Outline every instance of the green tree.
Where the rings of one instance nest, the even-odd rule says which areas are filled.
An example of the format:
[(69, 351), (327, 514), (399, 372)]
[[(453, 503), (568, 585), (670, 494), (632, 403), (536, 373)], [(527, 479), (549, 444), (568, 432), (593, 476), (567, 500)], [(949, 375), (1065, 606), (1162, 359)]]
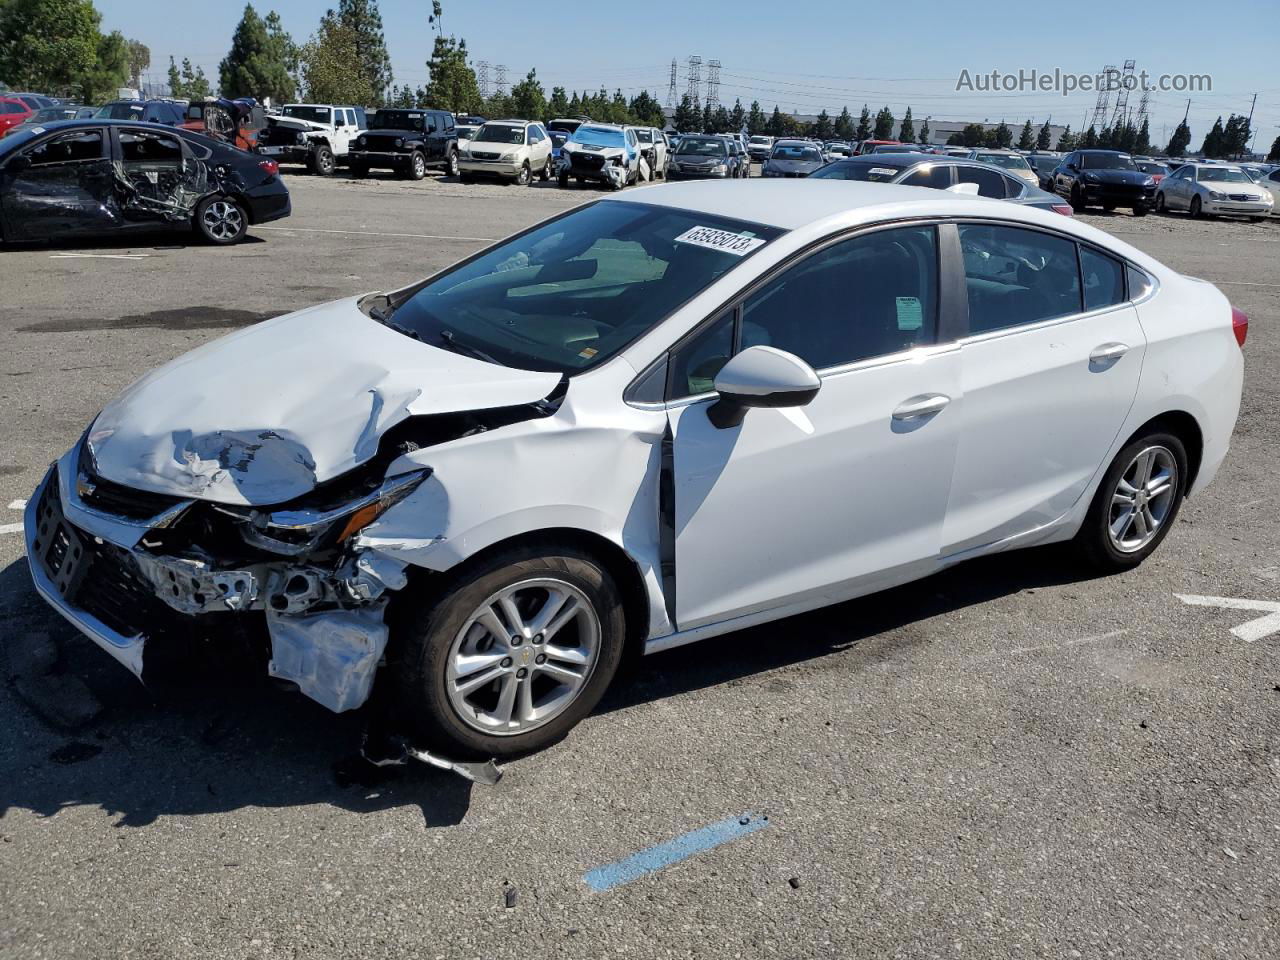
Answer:
[(1035, 147), (1035, 138), (1031, 121), (1028, 118), (1021, 131), (1018, 139), (1017, 148), (1020, 150), (1029, 151)]
[(685, 93), (682, 97), (673, 117), (673, 124), (678, 132), (695, 132), (701, 124), (701, 114), (689, 94)]
[(703, 132), (710, 133), (716, 132), (714, 128), (715, 122), (715, 111), (710, 102), (704, 104), (702, 115), (702, 128)]
[(713, 114), (713, 126), (716, 133), (733, 133), (732, 121), (730, 111), (723, 105), (718, 105)]
[(359, 80), (352, 78), (352, 87), (368, 88), (373, 93), (365, 105), (380, 105), (393, 84), (392, 70), (383, 32), (383, 25), (377, 0), (340, 0), (336, 14), (339, 23), (350, 31), (355, 46), (355, 57), (348, 69), (359, 74)]
[(567, 116), (570, 108), (566, 90), (561, 86), (555, 86), (552, 90), (547, 107), (548, 119)]
[(85, 81), (98, 65), (99, 46), (102, 40), (99, 26), (101, 17), (90, 0), (1, 0), (0, 5), (0, 77), (13, 88), (39, 90), (54, 94), (81, 94)]
[(258, 15), (251, 4), (247, 4), (233, 34), (231, 48), (219, 65), (220, 93), (229, 98), (252, 97), (277, 103), (292, 100), (296, 93), (294, 74), (298, 72), (300, 52), (284, 29), (277, 13), (271, 11), (265, 21)]
[(735, 104), (729, 115), (731, 132), (737, 133), (743, 131), (746, 126), (746, 112), (741, 103), (741, 99), (736, 99)]
[[(970, 123), (965, 126), (959, 135), (959, 141), (960, 145), (972, 147), (979, 147), (984, 145), (986, 140), (987, 132), (984, 126), (980, 123)], [(949, 138), (948, 142), (950, 145), (951, 141)]]
[(142, 73), (150, 67), (150, 50), (146, 45), (136, 40), (128, 40), (128, 58), (129, 84), (136, 89), (141, 86)]
[(854, 126), (852, 117), (846, 105), (833, 124), (833, 131), (836, 138), (847, 141), (853, 138), (854, 132)]
[(747, 124), (748, 133), (752, 135), (760, 135), (764, 134), (768, 121), (757, 99), (752, 103), (748, 113)]
[(991, 146), (1002, 149), (1007, 149), (1011, 146), (1013, 138), (1011, 130), (1003, 119), (991, 133)]
[(1036, 137), (1035, 145), (1035, 149), (1040, 150), (1047, 150), (1051, 149), (1052, 139), (1052, 133), (1049, 121), (1047, 119), (1040, 128)]
[(1096, 129), (1091, 125), (1085, 132), (1080, 140), (1078, 147), (1081, 149), (1096, 149), (1099, 144), (1099, 138)]
[(167, 74), (167, 78), (169, 90), (169, 95), (176, 98), (185, 98), (186, 94), (180, 73), (173, 56), (171, 54)]
[(928, 145), (930, 142), (930, 134), (929, 117), (926, 117), (919, 132), (918, 142), (922, 145)]
[(458, 114), (478, 114), (482, 108), (481, 97), (475, 73), (467, 61), (466, 41), (438, 35), (435, 39), (431, 58), (426, 65), (430, 77), (425, 93), (426, 106), (448, 110)]
[(184, 91), (182, 97), (189, 100), (203, 100), (211, 95), (211, 88), (207, 78), (201, 67), (193, 67), (189, 59), (185, 57), (182, 64), (181, 83)]
[(1267, 157), (1267, 162), (1274, 163), (1280, 162), (1280, 136), (1277, 136), (1271, 147)]
[(1213, 125), (1209, 133), (1205, 136), (1200, 152), (1205, 158), (1218, 158), (1226, 155), (1224, 148), (1224, 130), (1221, 116), (1219, 116)]
[(629, 112), (635, 123), (660, 129), (665, 126), (666, 120), (661, 104), (644, 89), (629, 103)]
[(514, 114), (517, 118), (528, 120), (541, 120), (545, 118), (547, 105), (544, 89), (537, 79), (535, 67), (531, 69), (524, 79), (512, 87), (510, 95)]
[(114, 31), (100, 37), (96, 46), (96, 54), (92, 66), (84, 72), (77, 86), (79, 94), (85, 103), (100, 103), (115, 97), (119, 89), (128, 80), (129, 58), (128, 41), (120, 31)]
[(388, 99), (388, 106), (400, 109), (410, 109), (416, 107), (416, 97), (414, 91), (407, 83), (398, 87), (394, 87)]
[(1071, 132), (1070, 125), (1067, 125), (1060, 136), (1056, 145), (1056, 149), (1060, 151), (1067, 152), (1076, 149), (1076, 136)]
[(950, 134), (945, 144), (953, 146), (966, 146), (964, 132), (958, 131)]
[(898, 139), (904, 143), (915, 143), (915, 129), (912, 114), (912, 109), (908, 107), (904, 116), (900, 129)]
[(374, 90), (370, 76), (351, 67), (356, 62), (358, 38), (352, 29), (340, 21), (331, 11), (323, 16), (318, 30), (302, 48), (300, 55), (303, 95), (308, 102), (346, 104), (371, 104), (382, 101)]
[(1183, 157), (1191, 139), (1191, 131), (1185, 120), (1178, 125), (1167, 146), (1165, 152), (1167, 156), (1177, 158)]
[(876, 116), (873, 134), (873, 138), (879, 140), (884, 140), (891, 139), (893, 135), (895, 123), (895, 119), (889, 108), (886, 106), (880, 109)]
[(1138, 131), (1137, 137), (1133, 148), (1134, 152), (1141, 154), (1149, 154), (1152, 149), (1150, 138), (1149, 119), (1144, 115), (1142, 124)]
[(773, 111), (767, 126), (767, 134), (773, 137), (780, 137), (785, 135), (788, 131), (784, 116), (776, 104)]
[(1222, 143), (1223, 157), (1238, 158), (1246, 152), (1251, 132), (1249, 117), (1232, 113), (1229, 118), (1225, 128)]
[(865, 103), (860, 114), (859, 121), (855, 133), (855, 139), (860, 140), (865, 140), (871, 138), (871, 116), (867, 105)]
[(826, 140), (831, 139), (833, 131), (832, 122), (827, 112), (824, 108), (818, 116), (812, 126), (811, 135), (821, 140)]

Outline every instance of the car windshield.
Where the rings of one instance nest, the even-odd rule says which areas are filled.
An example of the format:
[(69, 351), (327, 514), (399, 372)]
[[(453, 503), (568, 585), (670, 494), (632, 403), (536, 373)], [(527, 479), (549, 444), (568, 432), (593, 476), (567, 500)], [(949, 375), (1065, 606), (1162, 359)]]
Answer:
[(624, 136), (621, 130), (589, 126), (581, 126), (573, 133), (570, 139), (573, 143), (587, 146), (606, 147), (624, 147)]
[(783, 231), (776, 228), (674, 208), (630, 202), (602, 201), (576, 210), (503, 243), (422, 285), (388, 316), (370, 315), (424, 342), (517, 368), (572, 373), (603, 363)]
[(298, 105), (288, 105), (283, 108), (283, 116), (321, 124), (328, 124), (330, 120), (330, 108)]
[(380, 129), (389, 130), (406, 130), (423, 131), (425, 127), (425, 114), (418, 112), (380, 110), (375, 112), (368, 122), (368, 130)]
[(1158, 162), (1148, 161), (1135, 161), (1135, 164), (1139, 171), (1150, 174), (1165, 174), (1168, 172), (1166, 167)]
[(1197, 173), (1197, 179), (1202, 182), (1249, 183), (1253, 182), (1240, 168), (1224, 167), (1199, 167)]
[(476, 142), (484, 142), (504, 144), (523, 144), (525, 140), (525, 131), (523, 127), (506, 124), (485, 123), (473, 139)]
[(106, 119), (133, 120), (141, 117), (144, 111), (143, 105), (131, 103), (109, 103), (100, 108), (95, 114), (95, 118)]
[(474, 138), (479, 129), (471, 126), (458, 126), (456, 128), (458, 139), (468, 141)]
[(902, 153), (917, 152), (919, 148), (913, 145), (879, 145), (874, 148), (873, 153)]
[(677, 155), (686, 156), (724, 157), (727, 152), (727, 146), (724, 141), (711, 138), (683, 138), (676, 151)]
[(790, 160), (816, 162), (821, 162), (821, 155), (815, 147), (804, 145), (795, 144), (775, 146), (770, 159), (781, 160)]
[(904, 168), (854, 161), (843, 161), (830, 164), (812, 173), (810, 177), (816, 179), (831, 179), (873, 182), (889, 182), (900, 174)]
[(636, 129), (635, 134), (638, 141), (642, 143), (653, 143), (653, 136), (651, 131), (646, 129)]
[(770, 143), (770, 138), (766, 136), (752, 136), (750, 139), (750, 143), (755, 144), (766, 145)]
[(1111, 169), (1136, 171), (1136, 167), (1130, 156), (1122, 154), (1086, 153), (1082, 155), (1081, 169)]
[(1010, 154), (983, 153), (976, 156), (977, 160), (1011, 170), (1029, 170), (1030, 166), (1022, 156)]

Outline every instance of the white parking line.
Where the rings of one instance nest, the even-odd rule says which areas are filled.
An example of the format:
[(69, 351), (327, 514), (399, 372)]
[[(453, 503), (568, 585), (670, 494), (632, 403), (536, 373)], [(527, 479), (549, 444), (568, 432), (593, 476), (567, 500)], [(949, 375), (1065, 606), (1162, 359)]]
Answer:
[(51, 259), (99, 259), (122, 260), (141, 260), (149, 257), (149, 254), (114, 255), (106, 254), (62, 253), (49, 255)]
[(287, 232), (299, 232), (396, 238), (425, 239), (467, 242), (496, 242), (496, 238), (490, 238), (436, 235), (421, 235), (402, 233), (389, 233), (370, 231), (312, 228), (265, 226), (256, 226), (254, 230), (261, 230)]
[(1242, 285), (1268, 287), (1280, 287), (1280, 283), (1249, 282), (1241, 281), (1212, 280), (1210, 283), (1226, 285)]
[(15, 499), (8, 504), (8, 509), (15, 510), (25, 510), (28, 501), (25, 499)]
[(0, 525), (0, 535), (6, 534), (19, 533), (23, 531), (24, 527), (23, 523), (12, 524)]

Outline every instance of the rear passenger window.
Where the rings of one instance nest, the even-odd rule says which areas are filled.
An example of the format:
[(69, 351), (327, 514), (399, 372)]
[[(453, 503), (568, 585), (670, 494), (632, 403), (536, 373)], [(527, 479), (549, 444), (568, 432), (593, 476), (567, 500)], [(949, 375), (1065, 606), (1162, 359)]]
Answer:
[(972, 224), (959, 226), (960, 243), (965, 266), (970, 333), (981, 333), (1004, 329), (1081, 312), (1080, 279), (1074, 242), (1051, 234), (1011, 227)]
[(956, 170), (958, 183), (975, 183), (978, 187), (979, 196), (1001, 199), (1005, 199), (1009, 195), (1007, 182), (1003, 174), (994, 169), (986, 169), (978, 167), (958, 166)]
[(1090, 248), (1081, 246), (1080, 251), (1081, 271), (1083, 279), (1084, 305), (1085, 310), (1093, 310), (1124, 302), (1125, 298), (1125, 286), (1123, 266), (1114, 259)]
[(122, 131), (119, 137), (124, 163), (181, 163), (183, 150), (175, 137), (140, 131)]
[(918, 168), (899, 182), (903, 185), (919, 186), (940, 189), (945, 189), (951, 186), (950, 167), (945, 165), (929, 164)]
[(1127, 268), (1128, 290), (1128, 300), (1139, 300), (1148, 295), (1154, 286), (1152, 279), (1142, 271), (1131, 266)]
[(935, 340), (937, 300), (937, 252), (935, 228), (928, 226), (881, 230), (833, 244), (791, 268), (747, 300), (743, 309), (741, 346), (769, 345), (798, 355), (817, 370), (906, 350)]

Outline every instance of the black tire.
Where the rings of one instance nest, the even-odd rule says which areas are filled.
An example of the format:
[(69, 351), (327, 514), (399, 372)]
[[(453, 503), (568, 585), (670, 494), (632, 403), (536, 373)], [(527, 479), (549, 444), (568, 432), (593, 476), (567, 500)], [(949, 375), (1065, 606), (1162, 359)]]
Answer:
[(539, 175), (539, 179), (544, 183), (550, 181), (552, 174), (552, 163), (550, 158), (548, 157), (544, 163)]
[(214, 245), (227, 246), (240, 242), (246, 234), (249, 223), (247, 212), (239, 202), (231, 198), (219, 195), (205, 198), (197, 207), (193, 221), (193, 226), (199, 236), (206, 242)]
[(426, 175), (427, 169), (426, 159), (422, 152), (415, 150), (412, 155), (408, 173), (409, 178), (416, 181), (424, 179)]
[(1250, 221), (1253, 223), (1262, 223), (1266, 221), (1267, 217), (1249, 217)]
[(1132, 208), (1132, 212), (1135, 217), (1143, 217), (1147, 215), (1148, 211), (1147, 207), (1143, 205), (1137, 205)]
[(1200, 218), (1202, 215), (1202, 202), (1200, 196), (1196, 196), (1192, 198), (1189, 208), (1189, 213), (1192, 218)]
[(312, 173), (322, 176), (331, 176), (336, 169), (336, 159), (331, 148), (321, 143), (311, 154), (309, 164)]
[(567, 173), (560, 173), (557, 177), (557, 186), (561, 189), (566, 189), (569, 185), (569, 177)]
[(472, 184), (476, 182), (474, 177), (470, 175), (466, 174), (460, 174), (458, 179), (461, 184)]
[(1163, 192), (1158, 192), (1156, 196), (1155, 206), (1156, 212), (1163, 215), (1167, 213), (1166, 201)]
[[(1109, 467), (1100, 484), (1083, 523), (1073, 542), (1076, 551), (1088, 565), (1104, 573), (1120, 572), (1136, 567), (1155, 551), (1174, 525), (1186, 492), (1188, 473), (1188, 459), (1184, 444), (1176, 435), (1155, 429), (1136, 437), (1119, 452)], [(1109, 526), (1112, 521), (1113, 500), (1120, 482), (1138, 455), (1148, 448), (1162, 448), (1170, 453), (1176, 464), (1177, 475), (1174, 479), (1171, 503), (1153, 538), (1138, 549), (1127, 552), (1117, 548), (1110, 535)]]
[(353, 164), (350, 168), (350, 172), (353, 177), (360, 179), (366, 179), (369, 175), (370, 169), (368, 166), (361, 164)]
[(458, 177), (460, 174), (458, 155), (456, 149), (450, 148), (446, 160), (446, 171), (448, 176), (454, 177)]
[(1086, 208), (1082, 195), (1078, 187), (1073, 185), (1070, 194), (1069, 202), (1074, 212), (1078, 213), (1083, 212)]
[[(575, 548), (546, 545), (499, 552), (442, 585), (438, 602), (423, 604), (421, 595), (402, 595), (401, 604), (392, 614), (393, 652), (388, 665), (395, 691), (399, 716), (409, 719), (424, 744), (455, 758), (511, 757), (544, 748), (561, 739), (595, 708), (618, 670), (625, 643), (625, 620), (620, 593), (606, 569), (589, 554)], [(537, 578), (555, 578), (577, 589), (589, 601), (600, 628), (598, 651), (592, 671), (576, 696), (563, 711), (523, 734), (494, 734), (482, 732), (464, 721), (455, 709), (446, 690), (449, 655), (455, 639), (473, 613), (494, 594), (519, 582)]]
[(1104, 204), (1103, 207), (1104, 212), (1110, 213), (1115, 211), (1117, 208), (1115, 204)]
[(520, 170), (516, 178), (517, 185), (526, 186), (532, 182), (532, 176), (529, 164), (526, 160), (522, 165)]

